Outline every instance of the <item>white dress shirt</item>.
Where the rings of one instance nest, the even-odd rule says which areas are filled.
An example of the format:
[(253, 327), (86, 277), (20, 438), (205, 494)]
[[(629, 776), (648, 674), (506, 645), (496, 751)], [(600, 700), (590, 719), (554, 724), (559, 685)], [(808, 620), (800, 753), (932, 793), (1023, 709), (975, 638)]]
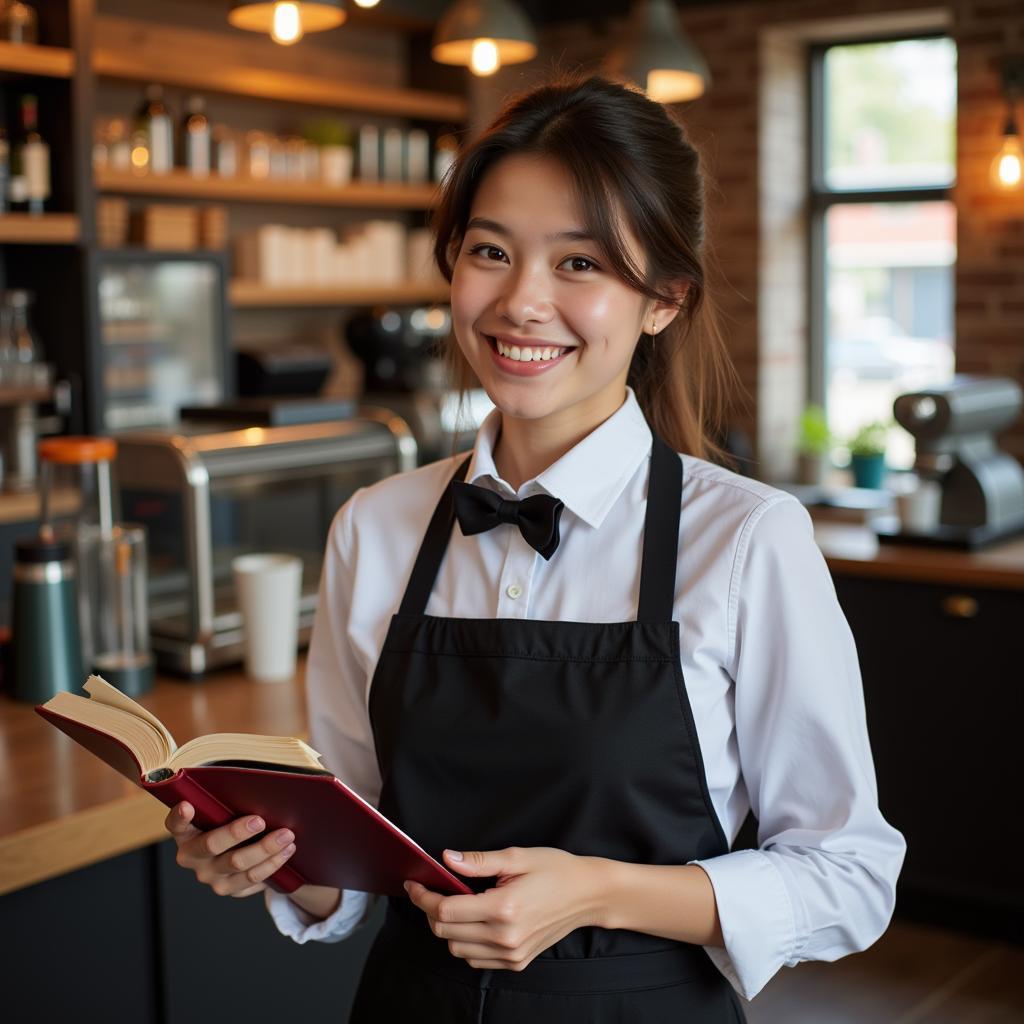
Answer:
[[(750, 808), (759, 820), (759, 847), (698, 861), (713, 884), (726, 948), (707, 948), (708, 955), (741, 994), (751, 999), (781, 966), (808, 960), (831, 960), (873, 944), (889, 923), (906, 844), (879, 813), (856, 648), (805, 508), (790, 494), (690, 455), (681, 455), (684, 474), (674, 617), (680, 624), (682, 666), (715, 811), (731, 844)], [(544, 492), (564, 501), (560, 546), (549, 562), (538, 556), (512, 524), (466, 538), (456, 524), (426, 611), (431, 616), (611, 622), (635, 620), (652, 435), (631, 389), (619, 410), (553, 465), (515, 491), (500, 477), (491, 458), (501, 416), (493, 411), (479, 430), (467, 479), (513, 498)], [(460, 456), (402, 473), (358, 491), (337, 513), (328, 541), (306, 674), (311, 740), (329, 768), (376, 806), (381, 786), (367, 709), (370, 685), (392, 614), (397, 610), (430, 516)], [(299, 942), (342, 940), (361, 921), (367, 908), (366, 895), (347, 891), (338, 912), (321, 922), (312, 920), (285, 897), (267, 891), (267, 905), (280, 930)]]

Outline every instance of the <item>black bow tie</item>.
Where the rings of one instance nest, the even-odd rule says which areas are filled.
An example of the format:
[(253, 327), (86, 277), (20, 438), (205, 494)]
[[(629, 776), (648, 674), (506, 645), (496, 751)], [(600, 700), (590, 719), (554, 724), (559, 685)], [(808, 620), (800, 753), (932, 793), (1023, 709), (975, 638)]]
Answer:
[(468, 536), (487, 531), (503, 522), (517, 525), (524, 539), (548, 561), (559, 544), (559, 519), (564, 506), (563, 501), (540, 493), (521, 500), (506, 500), (490, 489), (458, 481), (452, 481), (457, 519), (464, 535)]

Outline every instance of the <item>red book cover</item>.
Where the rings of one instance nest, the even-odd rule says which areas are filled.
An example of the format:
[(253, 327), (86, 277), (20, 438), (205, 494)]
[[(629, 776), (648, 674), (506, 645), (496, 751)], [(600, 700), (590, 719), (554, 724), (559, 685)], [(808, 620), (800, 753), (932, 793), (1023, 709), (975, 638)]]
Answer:
[(278, 828), (289, 828), (295, 835), (296, 850), (288, 862), (266, 881), (278, 892), (288, 893), (307, 883), (388, 895), (405, 895), (403, 881), (416, 879), (429, 889), (446, 894), (469, 894), (471, 889), (341, 781), (328, 774), (214, 763), (184, 768), (157, 782), (144, 777), (133, 753), (119, 739), (38, 705), (35, 710), (52, 724), (169, 807), (186, 799), (195, 809), (194, 825), (206, 831), (251, 813), (261, 816), (268, 826), (254, 841)]

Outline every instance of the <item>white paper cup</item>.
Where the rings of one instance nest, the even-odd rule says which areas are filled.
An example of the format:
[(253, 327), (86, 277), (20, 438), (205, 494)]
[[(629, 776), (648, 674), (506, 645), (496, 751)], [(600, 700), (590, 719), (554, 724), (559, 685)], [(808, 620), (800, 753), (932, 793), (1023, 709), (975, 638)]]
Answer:
[(941, 486), (936, 480), (921, 480), (916, 488), (905, 493), (897, 494), (896, 500), (902, 528), (904, 532), (925, 534), (934, 532), (940, 524), (941, 504)]
[(303, 563), (298, 557), (285, 554), (261, 553), (238, 556), (231, 562), (239, 607), (242, 616), (245, 671), (250, 678), (264, 683), (291, 679), (295, 672), (298, 639), (299, 607)]

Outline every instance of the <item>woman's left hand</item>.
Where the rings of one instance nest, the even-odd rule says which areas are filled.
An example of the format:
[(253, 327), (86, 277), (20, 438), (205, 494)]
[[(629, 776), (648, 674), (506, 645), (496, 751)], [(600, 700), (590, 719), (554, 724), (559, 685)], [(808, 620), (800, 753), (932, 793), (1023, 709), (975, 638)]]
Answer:
[(558, 849), (541, 847), (464, 853), (461, 860), (445, 850), (445, 864), (451, 871), (474, 877), (497, 877), (496, 886), (480, 894), (442, 896), (411, 880), (404, 885), (413, 903), (426, 913), (435, 936), (447, 940), (450, 952), (477, 968), (522, 971), (537, 955), (578, 927), (598, 924), (603, 888), (602, 864), (609, 863), (598, 858), (577, 856)]

